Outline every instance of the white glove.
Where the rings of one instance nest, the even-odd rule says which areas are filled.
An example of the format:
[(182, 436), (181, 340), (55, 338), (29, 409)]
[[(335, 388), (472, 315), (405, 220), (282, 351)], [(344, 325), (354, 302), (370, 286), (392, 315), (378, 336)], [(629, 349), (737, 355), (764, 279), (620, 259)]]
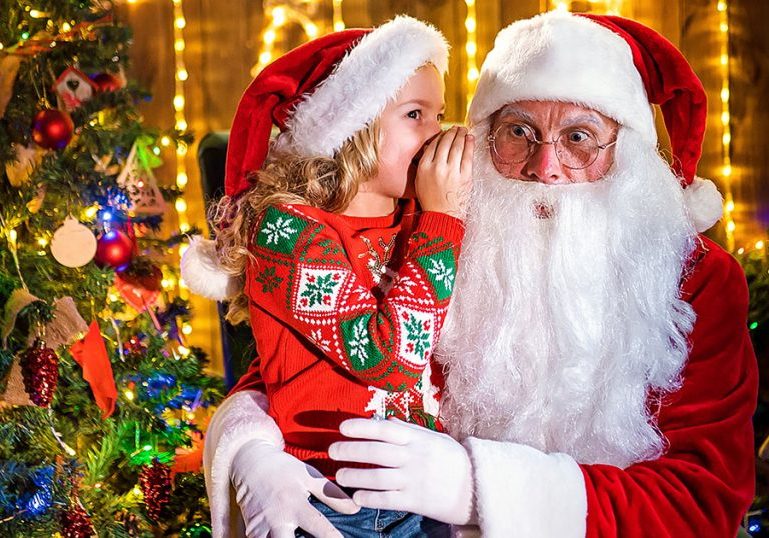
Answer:
[(308, 502), (310, 493), (339, 513), (354, 514), (360, 509), (340, 488), (328, 480), (317, 470), (267, 442), (260, 440), (250, 440), (243, 444), (234, 455), (230, 469), (230, 477), (245, 524), (247, 538), (293, 538), (297, 527), (319, 538), (342, 538), (342, 534), (318, 511)]
[(448, 435), (393, 419), (388, 420), (350, 419), (341, 423), (340, 431), (344, 436), (363, 440), (334, 442), (329, 449), (329, 456), (334, 460), (374, 464), (385, 468), (363, 469), (342, 468), (336, 473), (338, 485), (362, 489), (354, 493), (353, 500), (359, 505), (371, 508), (404, 511), (420, 514), (449, 524), (468, 524), (474, 517), (474, 502), (471, 461), (464, 447)]

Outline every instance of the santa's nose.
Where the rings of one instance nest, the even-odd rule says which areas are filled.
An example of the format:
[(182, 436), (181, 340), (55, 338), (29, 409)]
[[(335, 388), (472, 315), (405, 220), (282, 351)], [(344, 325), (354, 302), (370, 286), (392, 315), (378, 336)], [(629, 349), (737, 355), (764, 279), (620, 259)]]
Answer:
[(555, 144), (549, 143), (537, 144), (533, 149), (532, 153), (524, 164), (521, 171), (525, 178), (532, 181), (537, 181), (546, 184), (557, 184), (566, 182), (567, 178), (563, 167), (560, 162), (556, 153)]

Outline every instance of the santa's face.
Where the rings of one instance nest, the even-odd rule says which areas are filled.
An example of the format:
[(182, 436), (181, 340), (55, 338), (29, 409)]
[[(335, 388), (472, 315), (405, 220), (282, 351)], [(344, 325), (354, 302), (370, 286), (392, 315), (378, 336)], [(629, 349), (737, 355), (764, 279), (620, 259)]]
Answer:
[(494, 114), (489, 133), (489, 151), (495, 167), (504, 177), (555, 185), (596, 181), (604, 177), (612, 166), (618, 126), (617, 122), (596, 111), (576, 104), (554, 101), (521, 101), (507, 105)]
[[(582, 463), (606, 463), (622, 466), (658, 456), (665, 445), (654, 422), (648, 394), (664, 394), (676, 389), (687, 354), (687, 339), (694, 317), (691, 306), (679, 296), (682, 273), (697, 236), (687, 214), (679, 181), (657, 150), (636, 131), (619, 128), (611, 168), (599, 181), (565, 181), (561, 184), (504, 175), (492, 161), (489, 147), (476, 147), (474, 163), (474, 183), (454, 293), (435, 356), (448, 367), (441, 416), (452, 434), (518, 442), (549, 452), (566, 452)], [(477, 140), (485, 140), (492, 124), (490, 119), (471, 128)], [(547, 139), (561, 132), (540, 134)]]

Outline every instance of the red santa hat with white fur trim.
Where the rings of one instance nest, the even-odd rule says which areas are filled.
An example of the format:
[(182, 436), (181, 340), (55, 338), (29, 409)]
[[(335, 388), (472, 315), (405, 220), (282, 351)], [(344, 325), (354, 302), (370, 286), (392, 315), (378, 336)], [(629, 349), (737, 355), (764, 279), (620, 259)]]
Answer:
[(722, 198), (713, 182), (695, 176), (704, 137), (707, 111), (705, 91), (700, 81), (680, 51), (660, 34), (637, 22), (619, 17), (595, 15), (575, 15), (567, 12), (554, 11), (513, 23), (498, 34), (493, 50), (487, 55), (468, 115), (470, 125), (478, 124), (508, 103), (525, 100), (553, 100), (580, 104), (598, 111), (641, 134), (651, 145), (658, 143), (651, 103), (660, 105), (671, 143), (673, 158), (672, 168), (680, 179), (688, 212), (697, 231), (704, 231), (716, 223), (722, 215)]
[[(225, 194), (234, 198), (251, 187), (255, 172), (261, 168), (271, 147), (308, 157), (333, 157), (346, 141), (377, 118), (385, 107), (418, 69), (429, 62), (444, 76), (448, 66), (448, 45), (442, 34), (431, 26), (408, 16), (400, 16), (374, 29), (351, 29), (325, 35), (293, 49), (263, 69), (246, 90), (238, 106), (230, 133), (225, 174)], [(216, 300), (223, 300), (237, 293), (243, 286), (219, 266), (213, 241), (194, 237), (181, 262), (182, 278), (194, 293)], [(274, 141), (269, 140), (273, 124), (281, 132)]]

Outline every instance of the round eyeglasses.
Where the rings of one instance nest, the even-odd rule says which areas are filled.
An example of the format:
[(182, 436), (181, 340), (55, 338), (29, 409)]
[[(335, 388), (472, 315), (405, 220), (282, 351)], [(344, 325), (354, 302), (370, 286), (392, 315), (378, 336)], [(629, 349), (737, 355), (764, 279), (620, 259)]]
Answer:
[(583, 129), (576, 129), (562, 133), (555, 139), (551, 141), (542, 141), (538, 140), (529, 126), (519, 123), (503, 122), (488, 137), (494, 152), (500, 161), (504, 164), (511, 164), (522, 163), (530, 158), (539, 145), (553, 145), (558, 159), (562, 166), (574, 170), (578, 170), (586, 168), (593, 164), (601, 151), (616, 144), (616, 140), (605, 144), (600, 144), (593, 134)]

